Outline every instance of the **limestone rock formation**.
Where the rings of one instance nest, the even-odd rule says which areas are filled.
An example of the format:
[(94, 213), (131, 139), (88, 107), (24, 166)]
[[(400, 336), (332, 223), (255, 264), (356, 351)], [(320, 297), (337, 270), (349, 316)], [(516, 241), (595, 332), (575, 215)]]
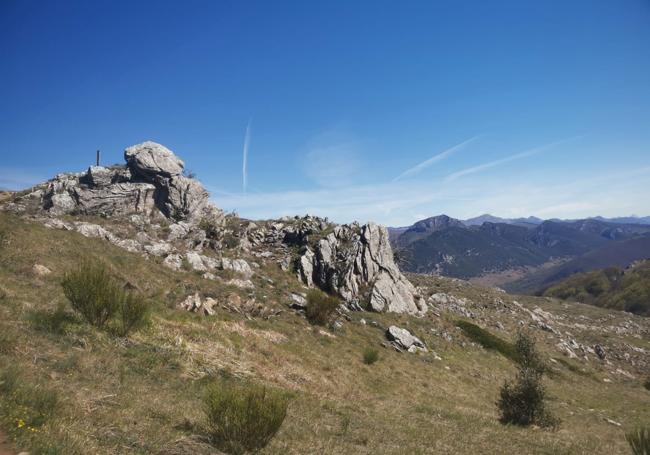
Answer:
[(360, 226), (356, 224), (336, 226), (333, 231), (316, 243), (314, 252), (307, 247), (298, 262), (299, 276), (306, 285), (314, 285), (328, 292), (338, 295), (355, 308), (365, 307), (370, 310), (379, 312), (383, 311), (401, 313), (420, 314), (426, 312), (427, 306), (417, 293), (415, 287), (401, 274), (394, 261), (386, 228), (373, 223)]
[(172, 151), (157, 143), (149, 141), (126, 148), (124, 154), (126, 165), (106, 167), (100, 166), (90, 166), (86, 172), (60, 174), (44, 184), (36, 187), (24, 198), (32, 198), (38, 196), (42, 208), (52, 215), (76, 214), (97, 215), (108, 217), (135, 214), (150, 216), (160, 215), (178, 221), (196, 221), (204, 218), (219, 219), (223, 216), (222, 212), (209, 202), (209, 195), (199, 181), (181, 175), (185, 164)]

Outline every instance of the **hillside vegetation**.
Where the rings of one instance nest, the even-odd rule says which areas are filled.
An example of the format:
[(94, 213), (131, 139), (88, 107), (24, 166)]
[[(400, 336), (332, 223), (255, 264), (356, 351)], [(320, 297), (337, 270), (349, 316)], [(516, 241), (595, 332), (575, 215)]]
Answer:
[[(204, 399), (216, 383), (255, 384), (283, 393), (289, 400), (285, 421), (261, 454), (331, 454), (476, 453), (603, 454), (630, 453), (624, 433), (650, 421), (650, 393), (641, 385), (648, 373), (649, 327), (646, 319), (589, 306), (564, 304), (547, 298), (523, 297), (516, 302), (508, 295), (447, 279), (411, 276), (427, 298), (443, 295), (454, 296), (452, 304), (437, 304), (423, 317), (387, 313), (349, 312), (338, 327), (311, 325), (300, 311), (291, 310), (290, 293), (307, 291), (296, 278), (263, 257), (248, 259), (259, 263), (252, 289), (242, 289), (185, 269), (176, 271), (162, 265), (162, 259), (128, 252), (105, 241), (0, 213), (0, 389), (0, 427), (20, 449), (33, 454), (215, 454)], [(146, 297), (151, 309), (150, 323), (125, 337), (91, 325), (74, 312), (63, 292), (61, 280), (85, 258), (93, 258), (106, 266), (114, 280)], [(562, 422), (557, 430), (502, 425), (496, 404), (501, 386), (515, 375), (518, 365), (492, 346), (507, 346), (523, 326), (531, 330), (549, 370), (544, 380), (551, 410)], [(423, 341), (430, 350), (416, 354), (398, 352), (385, 342), (385, 329), (392, 324), (405, 327)], [(531, 314), (541, 314), (556, 327), (569, 332), (585, 350), (578, 358), (569, 358), (557, 348), (557, 334), (539, 328)], [(197, 291), (218, 301), (211, 316), (179, 309), (178, 303)], [(469, 320), (502, 341), (483, 349), (484, 332), (474, 330), (471, 337), (458, 327), (458, 320)], [(607, 347), (607, 363), (586, 351), (597, 342)], [(265, 310), (235, 305), (254, 298)], [(368, 349), (379, 349), (372, 362), (366, 361)]]
[(545, 296), (554, 297), (567, 300), (573, 300), (602, 307), (627, 311), (638, 314), (650, 316), (650, 261), (644, 261), (626, 269), (612, 267), (574, 275), (563, 281), (548, 288), (541, 293)]

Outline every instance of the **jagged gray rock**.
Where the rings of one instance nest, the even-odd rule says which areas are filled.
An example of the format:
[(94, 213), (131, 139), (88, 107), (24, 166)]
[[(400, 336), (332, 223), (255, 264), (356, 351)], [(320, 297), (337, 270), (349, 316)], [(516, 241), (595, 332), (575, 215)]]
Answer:
[[(394, 261), (386, 228), (373, 223), (362, 226), (356, 224), (336, 226), (331, 233), (319, 240), (315, 247), (315, 252), (307, 248), (299, 260), (298, 267), (299, 278), (309, 286), (315, 285), (328, 292), (336, 293), (354, 307), (358, 306), (361, 299), (366, 299), (367, 309), (379, 312), (383, 311), (400, 313), (421, 314), (426, 312), (427, 307), (412, 284), (401, 274)], [(291, 233), (295, 234), (301, 231), (293, 227)]]
[(203, 209), (209, 204), (209, 194), (197, 180), (192, 179), (182, 176), (176, 176), (166, 180), (161, 181), (161, 204), (163, 211), (167, 217), (175, 219), (194, 219), (203, 214)]

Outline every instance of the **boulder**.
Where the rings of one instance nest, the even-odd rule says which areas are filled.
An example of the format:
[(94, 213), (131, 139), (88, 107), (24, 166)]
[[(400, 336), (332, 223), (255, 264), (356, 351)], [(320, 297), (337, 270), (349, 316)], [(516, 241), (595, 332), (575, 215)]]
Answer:
[(393, 343), (396, 347), (409, 351), (407, 352), (427, 351), (425, 344), (418, 338), (412, 335), (408, 330), (394, 326), (390, 326), (386, 332), (387, 339)]
[(144, 178), (149, 181), (154, 181), (157, 176), (168, 177), (173, 177), (181, 174), (185, 164), (171, 151), (162, 145), (151, 141), (147, 141), (142, 143), (126, 148), (124, 152), (124, 157), (130, 170), (134, 173)]

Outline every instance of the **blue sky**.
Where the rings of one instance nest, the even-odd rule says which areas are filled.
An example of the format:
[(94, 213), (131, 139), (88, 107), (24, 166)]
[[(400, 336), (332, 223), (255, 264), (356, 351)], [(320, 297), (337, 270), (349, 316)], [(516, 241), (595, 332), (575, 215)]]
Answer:
[[(178, 153), (209, 189), (217, 205), (253, 219), (311, 212), (342, 222), (371, 220), (398, 226), (438, 213), (464, 218), (487, 212), (502, 216), (578, 217), (592, 215), (650, 214), (650, 2), (645, 0), (501, 1), (331, 1), (323, 2), (111, 1), (47, 2), (3, 0), (0, 7), (0, 187), (21, 188), (68, 170), (81, 170), (93, 162), (95, 149), (101, 149), (106, 163), (122, 162), (123, 148), (147, 140), (158, 141)], [(244, 192), (243, 149), (248, 136), (247, 184)]]

